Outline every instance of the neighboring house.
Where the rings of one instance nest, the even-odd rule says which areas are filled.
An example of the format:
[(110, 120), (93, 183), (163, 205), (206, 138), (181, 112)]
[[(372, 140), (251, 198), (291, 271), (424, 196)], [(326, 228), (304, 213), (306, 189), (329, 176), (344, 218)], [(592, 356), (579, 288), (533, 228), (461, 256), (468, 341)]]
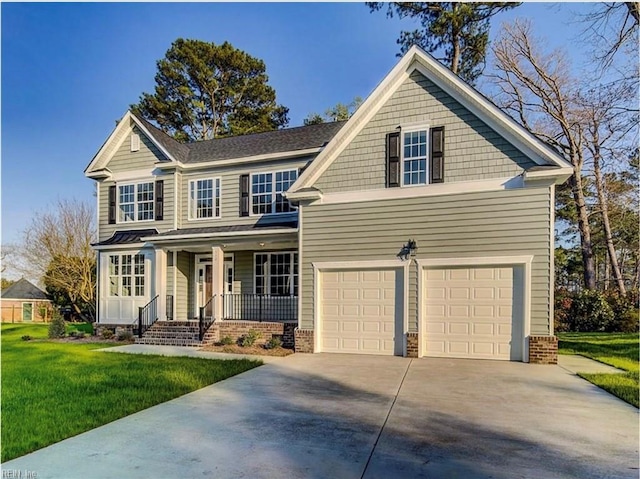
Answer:
[(554, 186), (571, 176), (570, 165), (421, 49), (414, 47), (406, 54), (347, 122), (329, 123), (244, 136), (181, 144), (128, 111), (84, 172), (98, 182), (99, 276), (98, 325), (134, 324), (142, 306), (142, 325), (158, 320), (140, 341), (198, 345), (198, 341), (179, 341), (181, 332), (201, 316), (205, 341), (255, 328), (269, 334), (280, 334), (300, 352), (318, 352), (499, 359), (538, 362), (555, 362), (557, 345), (553, 329)]
[(0, 292), (1, 314), (1, 318), (2, 322), (44, 322), (51, 320), (52, 308), (51, 301), (47, 298), (46, 293), (27, 280), (22, 278)]

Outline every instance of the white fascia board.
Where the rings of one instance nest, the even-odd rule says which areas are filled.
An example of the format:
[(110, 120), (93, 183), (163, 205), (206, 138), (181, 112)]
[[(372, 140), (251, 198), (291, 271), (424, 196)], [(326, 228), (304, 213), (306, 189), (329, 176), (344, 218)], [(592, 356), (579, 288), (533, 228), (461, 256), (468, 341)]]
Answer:
[(301, 192), (286, 192), (282, 195), (287, 199), (291, 201), (312, 200), (317, 200), (322, 199), (323, 195), (320, 191), (305, 191)]
[(112, 177), (112, 173), (109, 169), (105, 168), (103, 169), (97, 170), (93, 172), (86, 173), (85, 176), (92, 179), (108, 179)]
[(133, 115), (128, 110), (127, 114), (128, 113), (133, 121), (138, 127), (157, 148), (162, 152), (165, 157), (173, 162), (176, 162), (176, 160), (160, 143), (156, 141), (154, 137), (142, 123)]
[(517, 189), (524, 187), (522, 175), (509, 177), (486, 180), (479, 180), (450, 183), (442, 183), (420, 186), (378, 189), (359, 191), (328, 193), (322, 194), (321, 204), (337, 204), (346, 203), (367, 202), (379, 200), (400, 199), (461, 194), (469, 193)]
[(92, 249), (98, 251), (98, 252), (102, 251), (119, 250), (136, 250), (144, 248), (153, 248), (153, 245), (147, 242), (137, 242), (135, 243), (120, 244), (110, 245), (105, 245), (99, 246), (101, 245), (92, 246)]
[(415, 260), (419, 268), (442, 268), (458, 266), (477, 266), (524, 265), (530, 265), (533, 260), (533, 255), (515, 255), (513, 256), (492, 256), (470, 257), (433, 258), (431, 259), (419, 259)]
[(551, 179), (555, 178), (555, 184), (560, 184), (564, 183), (567, 179), (573, 175), (574, 171), (572, 167), (564, 167), (559, 169), (547, 170), (525, 172), (524, 177), (525, 181), (531, 181), (541, 179)]
[(296, 150), (273, 153), (238, 158), (234, 158), (204, 162), (182, 164), (181, 166), (186, 170), (202, 169), (206, 168), (228, 166), (257, 162), (285, 159), (290, 159), (298, 157), (302, 157), (312, 155), (321, 152), (323, 148), (320, 147)]
[(100, 169), (100, 165), (105, 165), (118, 148), (120, 147), (126, 136), (125, 129), (131, 129), (130, 121), (131, 115), (130, 111), (127, 111), (99, 150), (84, 171), (85, 175), (86, 175), (96, 169)]
[(209, 239), (224, 238), (238, 236), (251, 236), (272, 235), (298, 233), (298, 228), (294, 229), (275, 229), (267, 231), (252, 231), (230, 232), (208, 233), (198, 233), (187, 235), (168, 235), (160, 237), (146, 237), (140, 238), (144, 241), (155, 242), (155, 243), (172, 240)]

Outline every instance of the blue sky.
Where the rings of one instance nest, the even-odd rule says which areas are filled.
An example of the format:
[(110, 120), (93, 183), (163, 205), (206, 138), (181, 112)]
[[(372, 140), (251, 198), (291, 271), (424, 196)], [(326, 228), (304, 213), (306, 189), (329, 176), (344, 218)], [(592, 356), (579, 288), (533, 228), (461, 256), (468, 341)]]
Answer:
[[(225, 41), (265, 61), (271, 85), (275, 88), (279, 102), (290, 108), (290, 126), (298, 126), (310, 112), (321, 112), (339, 102), (348, 103), (356, 96), (366, 97), (397, 61), (398, 46), (395, 41), (401, 28), (411, 28), (408, 22), (386, 19), (383, 12), (370, 13), (362, 3), (192, 3), (188, 4), (166, 3), (1, 3), (1, 88), (1, 155), (2, 243), (19, 242), (22, 231), (36, 212), (47, 208), (59, 198), (78, 198), (93, 201), (93, 182), (82, 175), (84, 169), (130, 104), (136, 102), (142, 92), (152, 92), (154, 85), (155, 65), (176, 38), (192, 38), (220, 43)], [(548, 37), (550, 45), (566, 47), (577, 59), (581, 52), (575, 51), (580, 27), (574, 23), (575, 13), (590, 10), (595, 5), (574, 3), (558, 4), (528, 3), (500, 16), (494, 22), (493, 32), (497, 31), (499, 23), (517, 17), (530, 18), (537, 34)]]

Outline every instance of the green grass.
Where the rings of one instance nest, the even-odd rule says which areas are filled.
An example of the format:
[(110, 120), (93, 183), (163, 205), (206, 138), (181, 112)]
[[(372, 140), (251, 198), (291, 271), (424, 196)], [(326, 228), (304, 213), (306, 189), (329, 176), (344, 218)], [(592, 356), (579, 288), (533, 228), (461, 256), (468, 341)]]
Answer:
[(640, 352), (638, 334), (632, 333), (559, 333), (559, 354), (579, 354), (623, 370), (627, 373), (615, 374), (587, 374), (579, 373), (580, 376), (607, 391), (613, 394), (636, 407), (640, 406), (639, 356)]
[(90, 323), (67, 323), (66, 328), (66, 333), (68, 334), (73, 331), (82, 332), (88, 335), (93, 335), (93, 325)]
[[(70, 437), (240, 373), (260, 365), (261, 361), (239, 360), (211, 360), (196, 358), (150, 356), (108, 353), (93, 351), (106, 345), (95, 343), (74, 344), (47, 341), (47, 325), (34, 325), (2, 324), (2, 355), (1, 400), (2, 404), (1, 461), (6, 461)], [(31, 341), (20, 340), (23, 335), (29, 335), (35, 339)]]

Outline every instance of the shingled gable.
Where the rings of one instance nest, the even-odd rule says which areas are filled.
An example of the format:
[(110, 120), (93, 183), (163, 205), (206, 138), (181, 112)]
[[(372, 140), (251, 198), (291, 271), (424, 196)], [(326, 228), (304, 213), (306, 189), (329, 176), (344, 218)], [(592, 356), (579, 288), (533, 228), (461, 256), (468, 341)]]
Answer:
[[(563, 182), (572, 171), (571, 166), (556, 152), (536, 138), (497, 107), (489, 100), (450, 71), (433, 57), (418, 46), (413, 46), (387, 75), (311, 164), (298, 178), (287, 193), (287, 198), (293, 198), (306, 188), (313, 187), (315, 183), (333, 162), (414, 71), (418, 71), (492, 128), (538, 165), (556, 167), (543, 172), (547, 176), (556, 176)], [(539, 171), (536, 176), (542, 176)]]
[(48, 298), (44, 292), (26, 279), (22, 278), (0, 292), (0, 298), (7, 300), (11, 299), (14, 300), (48, 300)]
[(211, 162), (282, 155), (286, 156), (290, 154), (294, 156), (317, 153), (330, 141), (346, 122), (332, 122), (246, 135), (187, 143), (180, 143), (149, 122), (128, 111), (85, 170), (85, 175), (96, 177), (110, 174), (105, 167), (135, 124), (163, 154), (169, 160), (163, 166), (180, 166), (184, 167), (197, 166)]

